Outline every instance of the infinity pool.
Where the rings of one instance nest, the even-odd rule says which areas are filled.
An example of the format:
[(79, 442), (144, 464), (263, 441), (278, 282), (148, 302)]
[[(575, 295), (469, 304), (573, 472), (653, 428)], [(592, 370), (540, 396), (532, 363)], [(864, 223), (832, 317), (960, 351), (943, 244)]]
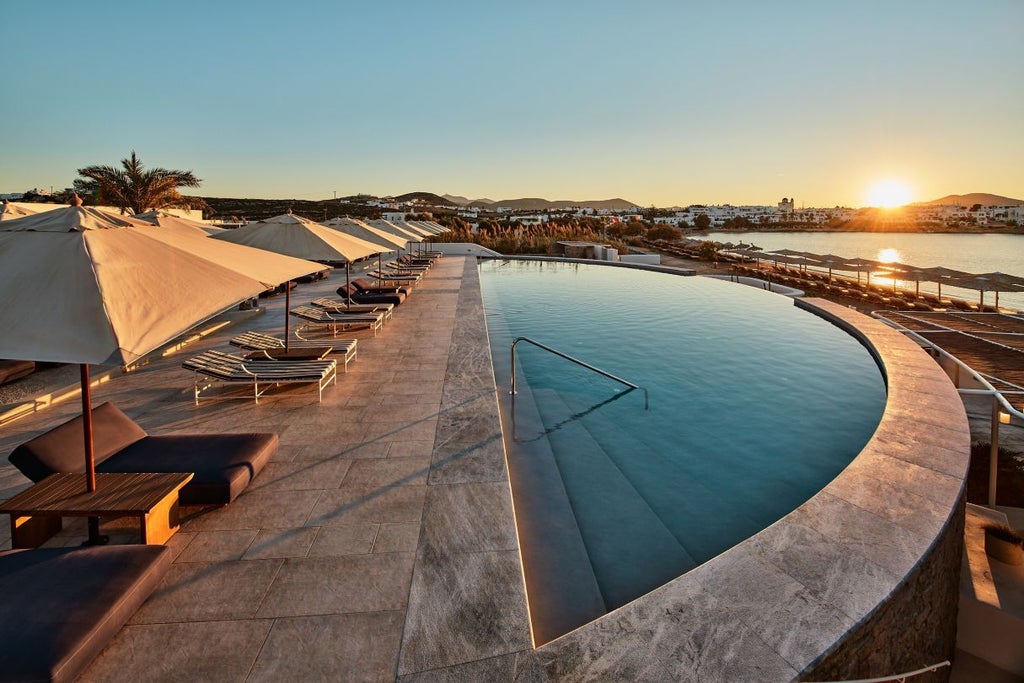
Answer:
[(648, 389), (651, 409), (645, 411), (643, 395), (528, 344), (518, 344), (516, 414), (535, 416), (503, 423), (509, 454), (553, 458), (606, 611), (620, 606), (718, 554), (775, 522), (819, 491), (846, 466), (870, 438), (882, 415), (886, 389), (876, 361), (854, 337), (824, 320), (794, 307), (791, 299), (725, 281), (606, 266), (537, 261), (495, 260), (481, 262), (481, 284), (499, 393), (508, 394), (510, 341), (523, 335)]

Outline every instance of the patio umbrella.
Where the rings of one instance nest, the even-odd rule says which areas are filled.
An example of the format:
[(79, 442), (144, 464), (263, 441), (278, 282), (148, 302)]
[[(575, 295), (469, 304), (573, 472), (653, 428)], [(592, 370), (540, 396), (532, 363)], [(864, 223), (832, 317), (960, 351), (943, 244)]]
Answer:
[(4, 199), (0, 208), (0, 220), (10, 220), (36, 214), (36, 212), (22, 205), (15, 205)]
[[(321, 261), (346, 261), (346, 285), (350, 279), (350, 264), (352, 260), (380, 253), (381, 248), (376, 245), (289, 213), (209, 236), (213, 239), (223, 240), (308, 260)], [(289, 338), (290, 281), (286, 286), (285, 329), (286, 348), (289, 348)]]
[[(261, 281), (151, 237), (152, 227), (140, 221), (82, 206), (77, 205), (0, 223), (0, 289), (11, 294), (0, 308), (0, 357), (80, 364), (82, 392), (84, 452), (87, 491), (95, 491), (95, 466), (93, 449), (89, 364), (129, 364), (187, 330), (266, 289)], [(90, 541), (99, 542), (98, 521), (90, 521)]]
[[(400, 252), (407, 243), (404, 239), (394, 234), (373, 227), (361, 221), (341, 217), (331, 219), (323, 223), (323, 225), (374, 244), (381, 246), (384, 250)], [(382, 251), (378, 256), (378, 269), (382, 268)]]
[(832, 279), (832, 271), (833, 267), (837, 267), (847, 260), (843, 257), (832, 254), (826, 254), (824, 255), (814, 255), (813, 257), (809, 256), (808, 258), (812, 258), (828, 268), (828, 277), (830, 283)]
[(984, 310), (984, 292), (989, 291), (995, 293), (995, 308), (999, 307), (998, 295), (1000, 291), (1019, 292), (1024, 291), (1024, 278), (998, 272), (993, 272), (974, 275), (964, 278), (952, 280), (948, 284), (963, 288), (979, 290), (979, 309)]
[(939, 266), (920, 269), (927, 275), (923, 280), (937, 283), (938, 293), (938, 297), (941, 303), (941, 287), (943, 282), (949, 282), (954, 279), (970, 278), (973, 274)]
[(162, 227), (171, 227), (193, 231), (204, 236), (221, 232), (225, 230), (208, 224), (175, 215), (164, 211), (156, 210), (152, 210), (142, 213), (136, 214), (132, 217)]

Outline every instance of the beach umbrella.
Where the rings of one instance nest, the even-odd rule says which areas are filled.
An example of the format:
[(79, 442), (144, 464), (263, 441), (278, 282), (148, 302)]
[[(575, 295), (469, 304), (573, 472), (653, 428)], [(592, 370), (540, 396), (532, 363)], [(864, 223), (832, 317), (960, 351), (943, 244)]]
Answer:
[(833, 267), (838, 268), (839, 265), (845, 262), (845, 258), (843, 257), (832, 254), (826, 254), (824, 255), (814, 255), (812, 258), (828, 268), (828, 278), (830, 283), (832, 279), (832, 273)]
[(10, 220), (36, 214), (37, 213), (24, 205), (17, 205), (10, 203), (8, 199), (4, 199), (0, 208), (0, 220)]
[(217, 227), (204, 223), (179, 216), (165, 211), (157, 210), (152, 210), (137, 214), (131, 217), (162, 227), (169, 227), (190, 230), (204, 236), (224, 231), (226, 229)]
[[(0, 223), (0, 286), (8, 295), (0, 309), (0, 357), (79, 364), (82, 396), (86, 490), (95, 491), (95, 466), (93, 449), (89, 364), (116, 365), (129, 364), (200, 323), (261, 292), (265, 283), (152, 237), (153, 227), (134, 219), (80, 206), (76, 205)], [(90, 542), (99, 542), (98, 521), (89, 521)]]
[(960, 271), (939, 266), (920, 269), (927, 275), (923, 280), (937, 283), (938, 293), (938, 297), (941, 303), (941, 289), (943, 282), (949, 282), (954, 279), (962, 279), (972, 277), (971, 273)]
[(999, 292), (1024, 292), (1024, 278), (1014, 276), (999, 272), (990, 272), (952, 280), (948, 284), (958, 287), (979, 291), (979, 309), (984, 309), (984, 293), (987, 291), (995, 293), (995, 308), (999, 308), (998, 296)]
[[(400, 252), (407, 243), (404, 239), (394, 234), (373, 227), (361, 221), (340, 217), (325, 221), (323, 225), (380, 246), (388, 252), (393, 251)], [(378, 256), (378, 269), (382, 268), (382, 251)]]
[[(324, 226), (289, 212), (278, 216), (210, 236), (211, 239), (223, 240), (294, 257), (316, 261), (345, 261), (347, 285), (350, 279), (350, 265), (353, 260), (380, 253), (380, 246)], [(290, 282), (286, 286), (285, 331), (286, 348), (289, 348), (289, 339)]]

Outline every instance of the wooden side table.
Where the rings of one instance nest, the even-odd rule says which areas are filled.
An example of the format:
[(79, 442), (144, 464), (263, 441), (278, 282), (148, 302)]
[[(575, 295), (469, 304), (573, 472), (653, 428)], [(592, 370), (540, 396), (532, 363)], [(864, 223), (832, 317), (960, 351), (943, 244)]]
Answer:
[(193, 473), (96, 473), (96, 491), (86, 492), (85, 473), (62, 473), (51, 475), (0, 505), (0, 512), (11, 515), (12, 548), (36, 548), (61, 529), (63, 517), (137, 517), (140, 522), (141, 542), (145, 544), (162, 544), (179, 529), (178, 494), (181, 488), (193, 478)]

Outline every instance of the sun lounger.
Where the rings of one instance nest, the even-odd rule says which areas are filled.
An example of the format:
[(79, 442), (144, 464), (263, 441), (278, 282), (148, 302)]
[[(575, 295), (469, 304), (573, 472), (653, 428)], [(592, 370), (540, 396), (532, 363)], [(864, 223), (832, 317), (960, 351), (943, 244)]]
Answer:
[(365, 278), (355, 278), (349, 284), (356, 290), (362, 293), (400, 293), (407, 297), (412, 295), (412, 287), (399, 285), (391, 286), (386, 286), (377, 281)]
[(167, 547), (154, 545), (115, 545), (80, 548), (55, 548), (0, 551), (0, 592), (4, 597), (0, 604), (0, 682), (27, 681), (73, 682), (122, 628), (160, 583), (172, 563), (172, 553)]
[(344, 299), (349, 297), (353, 302), (366, 305), (369, 304), (382, 304), (399, 305), (405, 300), (406, 295), (399, 291), (388, 291), (384, 289), (367, 291), (358, 289), (353, 285), (343, 285), (337, 289), (337, 293)]
[(386, 283), (392, 282), (402, 284), (407, 284), (412, 285), (419, 282), (422, 278), (422, 274), (411, 274), (376, 271), (369, 271), (366, 275), (376, 280)]
[(198, 406), (202, 392), (220, 383), (249, 384), (253, 391), (242, 396), (229, 394), (210, 398), (247, 398), (251, 395), (256, 402), (272, 386), (299, 383), (316, 384), (321, 402), (323, 389), (332, 381), (336, 382), (336, 360), (250, 360), (231, 354), (210, 350), (185, 361), (182, 367), (194, 371), (194, 399)]
[[(277, 449), (278, 436), (270, 433), (150, 435), (109, 401), (93, 408), (93, 439), (97, 472), (131, 473), (191, 472), (195, 475), (178, 494), (182, 505), (227, 505), (244, 490)], [(18, 446), (9, 457), (10, 462), (33, 482), (38, 482), (55, 473), (84, 473), (82, 416), (79, 416)]]
[(327, 325), (331, 326), (332, 335), (336, 335), (339, 328), (343, 330), (363, 328), (371, 328), (375, 336), (383, 324), (384, 313), (380, 312), (356, 313), (331, 312), (324, 309), (311, 306), (296, 306), (289, 313), (305, 321), (304, 328), (313, 325)]
[(327, 310), (328, 312), (341, 313), (368, 313), (379, 312), (384, 313), (384, 320), (385, 322), (391, 319), (394, 307), (394, 303), (349, 303), (323, 297), (314, 299), (310, 302), (313, 306)]
[(421, 275), (425, 273), (429, 270), (429, 265), (414, 265), (400, 264), (393, 262), (388, 262), (383, 265), (387, 270), (382, 272), (406, 273), (414, 275)]
[[(231, 344), (243, 349), (253, 351), (280, 349), (285, 348), (285, 340), (271, 335), (250, 331), (236, 336), (230, 340)], [(346, 372), (348, 363), (357, 358), (357, 339), (340, 339), (334, 338), (330, 342), (332, 356), (339, 356)], [(300, 338), (292, 341), (287, 345), (291, 348), (315, 348), (324, 346), (323, 342)]]

